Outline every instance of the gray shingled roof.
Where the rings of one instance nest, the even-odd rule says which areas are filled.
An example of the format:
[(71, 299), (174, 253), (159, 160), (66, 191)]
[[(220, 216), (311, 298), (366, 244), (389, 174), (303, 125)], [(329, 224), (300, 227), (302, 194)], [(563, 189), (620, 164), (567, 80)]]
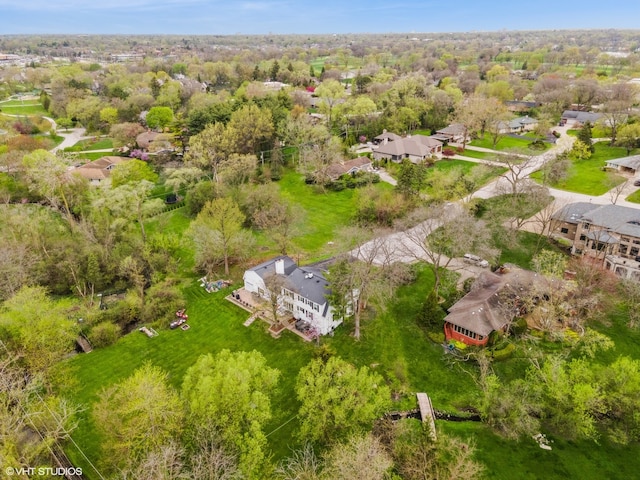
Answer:
[(555, 212), (552, 216), (553, 220), (558, 220), (574, 224), (578, 224), (581, 220), (584, 214), (592, 210), (598, 206), (587, 202), (578, 202), (576, 203), (569, 204)]
[(567, 222), (577, 224), (584, 221), (598, 227), (606, 228), (611, 232), (640, 238), (640, 209), (616, 205), (595, 205), (584, 202), (578, 202), (566, 206), (554, 214), (552, 218)]
[(534, 272), (513, 267), (505, 273), (500, 274), (484, 271), (477, 279), (470, 292), (452, 306), (448, 311), (445, 321), (484, 336), (489, 335), (492, 331), (501, 329), (508, 321), (504, 308), (501, 304), (501, 295), (503, 294), (515, 296), (530, 289), (533, 284), (541, 280), (540, 276)]
[(631, 169), (636, 170), (640, 169), (640, 155), (634, 155), (630, 156), (606, 161), (606, 165), (611, 165), (618, 166)]
[(587, 112), (579, 111), (567, 110), (562, 113), (562, 118), (570, 119), (574, 119), (579, 122), (584, 124), (584, 123), (588, 122), (592, 124), (594, 123), (602, 117), (602, 114), (593, 112)]
[(248, 270), (255, 271), (263, 280), (275, 274), (275, 265), (276, 261), (281, 259), (284, 261), (285, 283), (285, 287), (293, 292), (302, 296), (320, 305), (326, 304), (326, 296), (330, 294), (328, 281), (324, 278), (322, 270), (312, 267), (298, 267), (294, 261), (289, 257), (283, 255), (264, 262)]
[(640, 209), (633, 208), (615, 205), (602, 205), (584, 214), (583, 220), (597, 226), (606, 228), (613, 232), (640, 238)]

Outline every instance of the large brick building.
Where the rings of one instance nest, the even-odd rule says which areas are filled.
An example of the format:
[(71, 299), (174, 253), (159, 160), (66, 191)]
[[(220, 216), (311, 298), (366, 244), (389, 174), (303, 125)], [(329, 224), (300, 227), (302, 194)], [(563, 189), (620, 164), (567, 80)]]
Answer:
[(580, 202), (567, 205), (554, 214), (552, 229), (555, 235), (568, 239), (572, 242), (572, 254), (577, 255), (585, 255), (601, 261), (603, 266), (623, 278), (628, 278), (640, 281), (640, 209), (614, 205), (596, 205), (589, 203)]

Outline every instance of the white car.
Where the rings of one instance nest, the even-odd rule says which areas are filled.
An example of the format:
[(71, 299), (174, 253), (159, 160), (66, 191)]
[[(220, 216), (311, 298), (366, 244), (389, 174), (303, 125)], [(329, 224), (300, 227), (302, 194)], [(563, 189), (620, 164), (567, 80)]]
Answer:
[(489, 262), (476, 255), (471, 254), (467, 253), (463, 257), (464, 262), (484, 268), (490, 267), (489, 266)]

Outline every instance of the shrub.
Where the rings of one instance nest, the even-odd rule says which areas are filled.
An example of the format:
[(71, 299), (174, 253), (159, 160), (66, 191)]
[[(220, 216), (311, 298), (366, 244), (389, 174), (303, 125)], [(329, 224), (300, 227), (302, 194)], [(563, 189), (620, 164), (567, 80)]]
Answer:
[(528, 328), (526, 320), (523, 318), (519, 318), (514, 322), (513, 322), (510, 328), (510, 332), (515, 336), (520, 336), (524, 335), (527, 331)]
[(450, 148), (444, 148), (442, 151), (442, 155), (445, 157), (453, 157), (455, 154), (456, 156), (456, 151), (454, 149)]
[(503, 360), (511, 357), (515, 350), (515, 344), (509, 343), (502, 348), (498, 350), (492, 350), (491, 353), (493, 360)]
[(94, 348), (99, 348), (108, 346), (116, 342), (120, 336), (121, 328), (117, 325), (108, 321), (104, 321), (94, 326), (89, 333), (88, 338)]
[(445, 340), (445, 337), (444, 332), (440, 331), (438, 332), (429, 332), (427, 333), (427, 337), (432, 341), (437, 344), (443, 344)]
[(541, 139), (536, 139), (528, 144), (528, 147), (533, 150), (543, 150), (547, 147), (546, 146), (545, 142)]

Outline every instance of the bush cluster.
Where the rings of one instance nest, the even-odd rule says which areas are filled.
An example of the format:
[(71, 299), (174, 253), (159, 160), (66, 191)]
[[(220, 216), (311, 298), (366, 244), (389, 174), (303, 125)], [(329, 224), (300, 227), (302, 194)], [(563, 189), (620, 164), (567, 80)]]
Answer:
[(333, 181), (326, 185), (327, 188), (334, 191), (340, 191), (350, 187), (352, 189), (365, 186), (374, 183), (380, 183), (380, 178), (378, 174), (371, 172), (356, 172), (353, 174), (345, 174), (339, 177), (337, 180)]

